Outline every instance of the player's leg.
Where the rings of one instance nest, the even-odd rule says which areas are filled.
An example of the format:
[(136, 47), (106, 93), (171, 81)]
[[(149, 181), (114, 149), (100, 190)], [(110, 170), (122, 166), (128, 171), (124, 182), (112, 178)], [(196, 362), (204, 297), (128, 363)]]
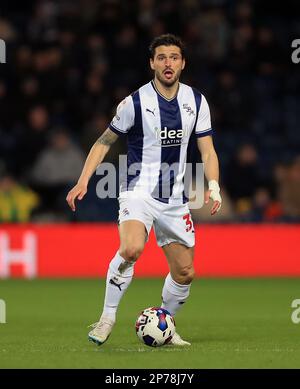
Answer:
[(185, 302), (189, 295), (191, 283), (194, 275), (194, 269), (193, 264), (194, 256), (195, 234), (190, 212), (186, 204), (177, 206), (167, 205), (162, 204), (158, 206), (161, 211), (159, 217), (155, 220), (154, 225), (155, 232), (158, 245), (163, 248), (164, 253), (167, 259), (170, 271), (166, 278), (163, 289), (162, 295), (163, 299), (163, 303), (162, 307), (166, 308), (174, 316)]
[(166, 309), (174, 316), (183, 305), (189, 296), (191, 284), (194, 276), (194, 266), (193, 268), (194, 251), (194, 247), (188, 247), (179, 243), (173, 242), (162, 247), (167, 259), (170, 271), (165, 280), (165, 281), (162, 293), (162, 307)]
[(120, 198), (119, 223), (120, 247), (109, 265), (106, 281), (106, 287), (103, 311), (99, 321), (94, 328), (89, 334), (89, 339), (99, 344), (104, 343), (107, 339), (111, 332), (116, 319), (116, 314), (120, 301), (131, 282), (134, 271), (134, 264), (143, 250), (146, 241), (152, 227), (153, 219), (151, 212), (148, 208), (146, 202), (141, 198)]
[[(179, 243), (173, 242), (163, 247), (169, 266), (170, 271), (165, 280), (162, 292), (162, 307), (169, 311), (174, 316), (186, 301), (189, 295), (191, 285), (194, 275), (194, 269), (193, 265), (194, 251), (194, 247), (188, 247)], [(177, 331), (169, 343), (178, 346), (190, 346), (190, 343), (182, 339)]]
[(134, 264), (143, 251), (147, 236), (147, 232), (144, 224), (136, 219), (122, 222), (119, 226), (120, 247), (116, 254), (109, 265), (106, 282), (106, 289), (103, 312), (103, 316), (108, 317), (115, 322), (117, 309), (121, 299), (131, 282), (134, 272)]
[(130, 220), (121, 223), (119, 227), (120, 243), (120, 247), (109, 265), (106, 280), (106, 287), (103, 311), (97, 324), (96, 322), (93, 329), (89, 334), (89, 339), (99, 345), (103, 344), (109, 337), (116, 320), (116, 314), (119, 304), (133, 277), (134, 269), (134, 264), (142, 252), (147, 238), (147, 232), (145, 226), (142, 222), (135, 220)]
[[(176, 206), (164, 205), (160, 205), (161, 211), (159, 216), (154, 223), (155, 232), (158, 245), (162, 247), (167, 259), (170, 271), (165, 280), (162, 293), (162, 307), (168, 310), (174, 316), (183, 305), (189, 296), (191, 284), (194, 274), (194, 269), (193, 264), (194, 254), (195, 236), (192, 219), (187, 205)], [(190, 343), (183, 341), (177, 333), (173, 337), (170, 343), (178, 345), (189, 345)]]

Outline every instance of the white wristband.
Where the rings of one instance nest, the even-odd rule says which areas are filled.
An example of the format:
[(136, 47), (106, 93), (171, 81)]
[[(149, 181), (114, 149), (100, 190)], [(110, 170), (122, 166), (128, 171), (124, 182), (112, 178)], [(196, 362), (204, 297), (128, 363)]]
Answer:
[(217, 212), (219, 211), (221, 207), (222, 199), (220, 193), (220, 188), (218, 182), (215, 180), (210, 180), (208, 183), (208, 187), (211, 192), (210, 194), (210, 198), (214, 201), (218, 201), (220, 203), (218, 208), (217, 211)]
[(210, 180), (208, 183), (208, 189), (212, 191), (220, 192), (220, 188), (218, 182), (215, 180)]

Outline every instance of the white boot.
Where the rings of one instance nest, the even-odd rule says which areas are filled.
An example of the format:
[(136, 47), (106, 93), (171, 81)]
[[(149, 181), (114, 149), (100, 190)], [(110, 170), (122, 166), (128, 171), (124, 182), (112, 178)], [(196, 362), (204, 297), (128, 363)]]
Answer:
[(183, 340), (177, 332), (176, 331), (172, 338), (168, 344), (178, 346), (189, 346), (192, 344), (188, 342), (184, 340)]
[(102, 345), (109, 337), (110, 335), (115, 322), (109, 318), (105, 317), (101, 317), (99, 321), (99, 322), (92, 324), (93, 330), (89, 331), (88, 338), (91, 342), (92, 341), (98, 345)]

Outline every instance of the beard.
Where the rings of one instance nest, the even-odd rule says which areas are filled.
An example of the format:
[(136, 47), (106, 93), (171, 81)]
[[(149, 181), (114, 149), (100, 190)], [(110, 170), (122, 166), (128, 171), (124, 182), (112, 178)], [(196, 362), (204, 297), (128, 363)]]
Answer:
[(164, 79), (162, 75), (158, 72), (155, 72), (155, 76), (164, 87), (169, 88), (167, 87), (172, 87), (179, 79), (181, 74), (181, 70), (179, 70), (176, 74), (175, 72), (174, 78), (170, 79), (171, 80)]

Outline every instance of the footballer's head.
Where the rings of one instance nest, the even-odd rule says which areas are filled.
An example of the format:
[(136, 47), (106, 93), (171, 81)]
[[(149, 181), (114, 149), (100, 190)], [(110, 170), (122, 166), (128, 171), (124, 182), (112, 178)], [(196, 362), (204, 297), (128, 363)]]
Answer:
[(180, 38), (172, 34), (165, 34), (154, 38), (149, 47), (150, 53), (150, 67), (154, 72), (156, 80), (157, 79), (166, 87), (170, 87), (176, 83), (179, 79), (182, 71), (184, 69), (185, 65), (184, 45)]

